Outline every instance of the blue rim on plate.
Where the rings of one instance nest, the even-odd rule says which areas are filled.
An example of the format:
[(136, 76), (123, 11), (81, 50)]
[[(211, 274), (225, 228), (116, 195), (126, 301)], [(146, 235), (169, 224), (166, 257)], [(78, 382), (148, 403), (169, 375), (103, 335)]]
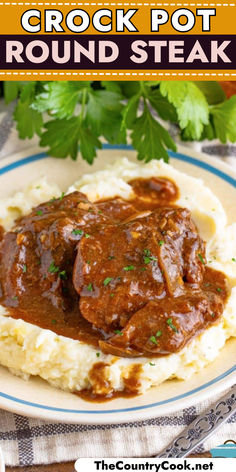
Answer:
[[(211, 173), (219, 177), (235, 187), (236, 186), (236, 182), (234, 178), (206, 163), (195, 158), (193, 158), (184, 154), (170, 151), (168, 153), (170, 157), (183, 161), (196, 166), (202, 168)], [(0, 176), (8, 172), (17, 168), (36, 161), (44, 159), (49, 157), (48, 154), (44, 153), (39, 153), (16, 161), (0, 169)], [(103, 144), (103, 150), (135, 150), (131, 145), (115, 145)]]
[[(162, 401), (140, 406), (127, 408), (106, 410), (78, 410), (53, 407), (31, 402), (0, 392), (0, 397), (10, 400), (17, 403), (40, 409), (63, 413), (84, 414), (101, 414), (122, 413), (147, 409), (167, 404), (188, 397), (213, 385), (236, 371), (236, 364), (231, 368), (219, 376), (204, 384), (197, 388), (176, 396)], [(204, 162), (181, 153), (177, 153), (170, 151), (169, 153), (170, 157), (183, 161), (201, 168), (219, 177), (223, 180), (235, 187), (236, 183), (235, 179), (227, 174)], [(0, 175), (5, 174), (17, 168), (49, 157), (46, 153), (40, 153), (18, 160), (0, 169)], [(132, 145), (114, 145), (104, 144), (102, 149), (109, 150), (133, 150)]]

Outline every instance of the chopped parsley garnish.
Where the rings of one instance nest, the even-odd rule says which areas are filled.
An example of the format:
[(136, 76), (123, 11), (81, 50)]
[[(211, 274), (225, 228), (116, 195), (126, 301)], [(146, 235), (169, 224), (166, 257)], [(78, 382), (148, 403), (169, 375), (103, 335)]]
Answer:
[(157, 261), (157, 258), (153, 256), (151, 256), (151, 251), (148, 249), (144, 249), (143, 254), (144, 252), (144, 262), (145, 264), (149, 264), (152, 261)]
[(158, 340), (156, 338), (160, 337), (162, 335), (162, 331), (160, 330), (158, 330), (155, 335), (154, 337), (154, 335), (150, 337), (150, 340), (152, 343), (157, 345), (158, 344)]
[(113, 279), (112, 277), (109, 277), (105, 278), (103, 284), (105, 285), (103, 286), (107, 286)]
[(59, 267), (55, 266), (55, 265), (54, 261), (52, 261), (48, 269), (48, 272), (51, 273), (55, 273), (59, 272)]
[(88, 263), (86, 264), (90, 265), (90, 261), (89, 260), (85, 262)]
[(157, 345), (158, 343), (158, 341), (157, 341), (155, 336), (154, 335), (150, 337), (150, 341), (154, 344)]
[(100, 211), (99, 209), (98, 214), (102, 214), (103, 213), (101, 209)]
[(148, 264), (153, 261), (157, 261), (157, 258), (153, 256), (150, 257), (144, 256), (144, 263), (147, 264)]
[(149, 365), (151, 366), (155, 366), (157, 364), (150, 362)]
[(115, 256), (110, 256), (109, 255), (108, 260), (112, 260), (115, 259)]
[(37, 184), (36, 189), (40, 189), (41, 187), (42, 186), (38, 185)]
[(110, 297), (114, 297), (114, 293), (112, 293), (111, 292)]
[(85, 237), (86, 238), (90, 238), (90, 234), (87, 234), (86, 232)]
[(65, 270), (64, 270), (60, 272), (59, 271), (59, 276), (62, 280), (66, 280), (67, 278), (67, 274)]
[(38, 258), (37, 265), (41, 265), (41, 259), (39, 259)]
[(145, 264), (149, 264), (151, 261), (151, 259), (149, 257), (145, 256), (144, 257), (144, 262)]
[(13, 296), (12, 299), (12, 300), (17, 301), (18, 299), (18, 297), (17, 296)]
[(211, 317), (214, 318), (215, 317), (215, 313), (211, 313)]
[(205, 262), (203, 257), (202, 254), (198, 253), (198, 257), (199, 259), (202, 263), (202, 264), (206, 265), (206, 262)]
[(135, 269), (136, 268), (132, 265), (131, 265), (124, 267), (123, 270), (127, 271), (131, 271)]
[(158, 331), (157, 332), (155, 336), (157, 337), (160, 337), (162, 335), (162, 331), (160, 330)]
[(100, 352), (97, 352), (96, 355), (98, 357), (100, 357)]
[(65, 195), (65, 192), (62, 192), (61, 196), (59, 198), (60, 202), (62, 200)]
[(236, 258), (233, 257), (232, 260), (234, 262), (236, 262)]
[(148, 270), (147, 269), (146, 267), (143, 267), (139, 270), (144, 271)]
[(53, 319), (51, 320), (52, 324), (56, 324), (57, 322), (57, 320), (55, 319)]
[(25, 263), (23, 266), (23, 270), (22, 268), (24, 274), (25, 273), (27, 272), (27, 267)]
[(174, 332), (178, 333), (178, 329), (177, 328), (172, 322), (172, 318), (171, 318), (167, 319), (167, 321), (168, 326), (170, 326), (170, 327)]
[(72, 234), (75, 235), (82, 235), (83, 234), (83, 230), (78, 229), (74, 229), (73, 231), (72, 229)]
[(123, 332), (119, 330), (114, 330), (114, 333), (120, 336), (123, 336)]
[(159, 240), (161, 241), (158, 241), (158, 245), (160, 246), (164, 245), (164, 241), (163, 240)]
[(219, 286), (216, 290), (219, 292), (223, 291), (222, 290)]
[(91, 283), (89, 283), (88, 287), (87, 285), (87, 290), (91, 292), (93, 291), (93, 284)]
[(211, 284), (209, 283), (205, 283), (204, 286), (207, 287), (211, 286)]
[(42, 216), (43, 215), (43, 211), (41, 210), (39, 210), (35, 213), (39, 216)]

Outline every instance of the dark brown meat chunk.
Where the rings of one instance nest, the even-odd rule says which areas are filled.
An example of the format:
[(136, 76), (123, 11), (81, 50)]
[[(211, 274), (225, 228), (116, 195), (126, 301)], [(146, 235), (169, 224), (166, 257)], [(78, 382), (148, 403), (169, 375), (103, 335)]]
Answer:
[[(109, 331), (116, 328), (124, 327), (132, 315), (143, 307), (151, 300), (160, 300), (166, 297), (176, 297), (184, 294), (184, 284), (191, 284), (198, 288), (202, 281), (204, 268), (198, 256), (199, 252), (204, 258), (204, 245), (198, 234), (195, 226), (191, 220), (189, 211), (181, 208), (158, 208), (149, 215), (141, 218), (137, 217), (132, 221), (118, 225), (104, 226), (88, 240), (84, 239), (80, 242), (76, 259), (73, 278), (74, 286), (80, 297), (80, 309), (83, 316), (96, 326)], [(191, 250), (187, 249), (191, 245)]]
[(131, 357), (146, 355), (164, 355), (176, 352), (183, 348), (190, 339), (205, 328), (212, 323), (212, 318), (214, 314), (214, 322), (218, 319), (223, 309), (223, 302), (220, 296), (210, 291), (207, 293), (189, 290), (185, 295), (178, 297), (174, 300), (170, 298), (166, 298), (159, 301), (151, 301), (146, 304), (145, 307), (135, 313), (126, 325), (122, 332), (114, 336), (107, 341), (100, 341), (100, 345), (104, 352)]
[(31, 214), (18, 220), (15, 230), (5, 234), (2, 240), (0, 252), (1, 263), (0, 268), (0, 276), (2, 291), (5, 298), (5, 303), (9, 306), (15, 306), (26, 297), (32, 303), (42, 297), (48, 299), (52, 305), (58, 308), (66, 309), (70, 303), (69, 294), (75, 293), (71, 281), (71, 277), (77, 244), (83, 238), (89, 237), (90, 231), (95, 231), (100, 224), (104, 224), (107, 220), (106, 215), (100, 214), (97, 207), (89, 202), (85, 196), (77, 191), (67, 196), (52, 200), (39, 206), (33, 210)]

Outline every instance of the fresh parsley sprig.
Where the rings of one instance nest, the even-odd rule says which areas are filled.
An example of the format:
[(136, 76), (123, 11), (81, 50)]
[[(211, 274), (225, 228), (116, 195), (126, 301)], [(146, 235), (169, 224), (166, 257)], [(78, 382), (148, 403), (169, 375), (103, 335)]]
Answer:
[(31, 138), (36, 134), (40, 137), (40, 145), (47, 148), (50, 155), (60, 158), (70, 157), (76, 161), (79, 152), (84, 160), (91, 164), (102, 146), (101, 138), (112, 144), (119, 144), (126, 143), (128, 134), (132, 144), (137, 151), (139, 159), (147, 162), (152, 159), (162, 159), (168, 161), (168, 149), (176, 150), (176, 146), (170, 135), (163, 125), (163, 120), (178, 124), (182, 140), (198, 140), (218, 138), (222, 142), (236, 142), (236, 95), (227, 100), (224, 93), (218, 82), (194, 82), (188, 81), (174, 82), (170, 81), (132, 82), (99, 82), (81, 81), (47, 82), (33, 81), (31, 82), (4, 82), (3, 86), (6, 104), (16, 99), (14, 117), (20, 139)]

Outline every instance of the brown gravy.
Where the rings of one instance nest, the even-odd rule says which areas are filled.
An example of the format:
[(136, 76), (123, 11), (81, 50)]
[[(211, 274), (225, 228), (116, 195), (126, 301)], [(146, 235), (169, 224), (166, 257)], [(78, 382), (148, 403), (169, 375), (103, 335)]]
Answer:
[[(58, 334), (87, 343), (115, 356), (132, 357), (146, 356), (151, 357), (167, 355), (180, 350), (197, 334), (218, 321), (222, 314), (227, 295), (227, 285), (225, 275), (206, 266), (205, 246), (199, 235), (188, 210), (175, 206), (179, 193), (174, 181), (164, 178), (135, 179), (130, 182), (135, 196), (129, 201), (118, 198), (92, 203), (87, 200), (86, 196), (78, 192), (52, 200), (33, 209), (31, 214), (18, 220), (14, 229), (6, 234), (0, 229), (0, 303), (7, 308), (11, 316), (53, 331)], [(124, 379), (125, 390), (114, 394), (105, 377), (106, 364), (98, 361), (90, 371), (91, 382), (96, 385), (100, 395), (88, 390), (78, 393), (82, 398), (92, 401), (102, 401), (121, 396), (135, 396), (139, 389), (139, 376), (142, 366), (135, 363), (128, 377)]]

